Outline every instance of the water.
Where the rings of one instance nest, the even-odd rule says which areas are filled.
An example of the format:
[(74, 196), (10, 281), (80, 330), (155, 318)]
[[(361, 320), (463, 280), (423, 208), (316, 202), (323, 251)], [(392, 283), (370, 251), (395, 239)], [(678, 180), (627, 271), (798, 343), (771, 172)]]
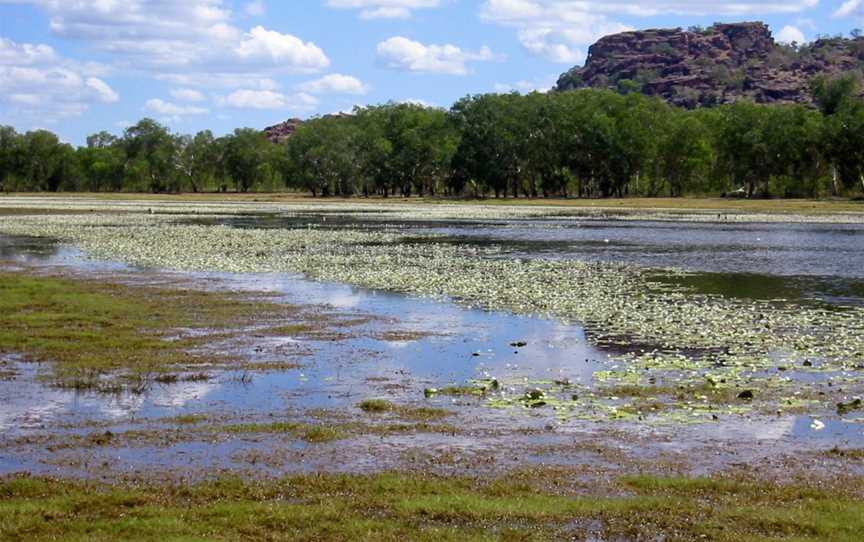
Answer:
[[(86, 433), (88, 424), (116, 432), (186, 414), (257, 420), (269, 416), (303, 415), (311, 409), (350, 409), (361, 400), (379, 396), (403, 403), (456, 407), (461, 421), (489, 427), (526, 428), (549, 427), (549, 413), (524, 414), (478, 408), (469, 400), (440, 397), (425, 401), (422, 390), (492, 376), (505, 380), (568, 380), (576, 384), (589, 381), (595, 371), (608, 368), (616, 351), (590, 345), (583, 328), (575, 324), (466, 308), (454, 304), (313, 281), (286, 274), (175, 273), (134, 268), (115, 262), (86, 260), (77, 249), (43, 240), (0, 236), (0, 258), (10, 266), (69, 270), (87, 275), (145, 282), (181, 278), (205, 288), (233, 291), (263, 291), (275, 293), (287, 302), (329, 307), (334, 310), (374, 316), (359, 335), (343, 341), (309, 341), (290, 338), (268, 339), (265, 350), (296, 345), (313, 353), (299, 369), (255, 374), (249, 382), (242, 373), (225, 371), (208, 381), (153, 386), (147, 393), (108, 396), (59, 390), (45, 386), (40, 379), (49, 369), (8, 355), (1, 366), (18, 374), (14, 379), (0, 380), (0, 444), (49, 433)], [(197, 221), (243, 227), (387, 228), (419, 241), (436, 234), (436, 241), (497, 248), (496, 257), (553, 258), (624, 262), (658, 269), (677, 266), (693, 274), (669, 279), (702, 292), (731, 296), (827, 303), (838, 307), (864, 304), (864, 225), (725, 224), (562, 220), (457, 221), (400, 221), (312, 214), (292, 217), (257, 216), (204, 219)], [(812, 416), (786, 415), (769, 418), (735, 418), (707, 425), (681, 427), (625, 425), (643, 455), (673, 449), (682, 453), (720, 441), (741, 443), (743, 447), (864, 446), (864, 428), (856, 420), (824, 419), (824, 429), (814, 429)], [(115, 462), (125, 468), (156, 468), (167, 463), (179, 469), (204, 460), (216, 467), (236, 467), (238, 453), (248, 448), (234, 441), (209, 444), (195, 441), (163, 447), (129, 446), (74, 452)], [(493, 453), (525, 442), (513, 436), (507, 446), (491, 437), (455, 437), (412, 435), (364, 443), (364, 454), (336, 459), (342, 466), (382, 466), (381, 451), (438, 444)], [(0, 473), (27, 470), (54, 472), (56, 459), (18, 443), (0, 452)], [(555, 422), (553, 433), (540, 439), (545, 443), (605, 433), (605, 425), (595, 422)], [(374, 338), (375, 332), (388, 329), (396, 323), (399, 330), (434, 333), (404, 340)], [(294, 443), (311, 466), (334, 461)], [(251, 447), (264, 450), (285, 449), (286, 443), (265, 440)], [(69, 451), (66, 462), (84, 460)], [(523, 348), (509, 346), (514, 340), (528, 343)]]
[(552, 258), (627, 263), (653, 269), (676, 268), (694, 272), (694, 276), (680, 282), (702, 292), (754, 298), (782, 298), (798, 300), (815, 300), (835, 305), (864, 306), (864, 224), (827, 224), (687, 222), (590, 220), (573, 218), (493, 221), (442, 221), (402, 220), (364, 215), (343, 217), (309, 214), (289, 217), (265, 216), (211, 218), (194, 221), (244, 228), (291, 228), (312, 226), (331, 229), (348, 228), (384, 228), (406, 234), (411, 241), (429, 242), (429, 235), (441, 236), (433, 241), (498, 249), (502, 258)]

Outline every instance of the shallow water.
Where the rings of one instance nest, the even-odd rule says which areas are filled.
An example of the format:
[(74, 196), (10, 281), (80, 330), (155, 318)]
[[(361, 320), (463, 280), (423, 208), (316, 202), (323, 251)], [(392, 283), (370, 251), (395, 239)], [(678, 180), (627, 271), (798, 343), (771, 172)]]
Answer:
[(383, 228), (407, 234), (412, 242), (423, 242), (436, 234), (434, 242), (497, 248), (503, 258), (555, 258), (628, 263), (656, 269), (676, 268), (698, 273), (683, 283), (702, 292), (732, 296), (816, 300), (836, 305), (864, 305), (864, 224), (819, 224), (637, 221), (623, 221), (571, 218), (494, 221), (394, 221), (391, 217), (370, 215), (341, 217), (325, 214), (302, 214), (289, 216), (238, 216), (201, 219), (197, 223), (223, 224), (243, 228)]
[[(457, 408), (473, 421), (487, 426), (548, 427), (551, 421), (557, 436), (603, 433), (605, 425), (595, 421), (557, 420), (547, 411), (524, 413), (476, 408), (469, 400), (440, 397), (424, 399), (423, 390), (493, 376), (503, 381), (564, 380), (588, 383), (594, 371), (609, 368), (614, 351), (591, 346), (581, 326), (544, 319), (470, 309), (449, 303), (307, 280), (288, 274), (170, 273), (158, 270), (136, 269), (116, 262), (87, 260), (76, 248), (40, 239), (0, 237), (0, 258), (13, 265), (68, 269), (93, 275), (132, 274), (147, 283), (155, 275), (186, 278), (203, 287), (234, 291), (264, 291), (280, 295), (286, 302), (325, 306), (397, 322), (400, 330), (434, 331), (433, 335), (411, 340), (379, 340), (364, 336), (343, 341), (307, 341), (284, 336), (268, 346), (308, 348), (313, 353), (300, 369), (254, 374), (249, 382), (242, 373), (224, 372), (205, 382), (156, 385), (146, 393), (109, 396), (58, 390), (42, 385), (38, 376), (47, 369), (10, 356), (1, 361), (19, 375), (0, 383), (0, 437), (8, 439), (54, 431), (65, 426), (97, 422), (117, 432), (141, 422), (186, 414), (250, 417), (295, 413), (316, 408), (349, 408), (365, 398), (382, 397), (399, 402)], [(864, 225), (724, 224), (558, 220), (399, 222), (315, 215), (295, 217), (249, 217), (207, 218), (205, 222), (257, 228), (315, 227), (386, 228), (419, 239), (429, 235), (444, 235), (447, 242), (496, 247), (501, 257), (578, 259), (634, 263), (652, 268), (677, 267), (695, 272), (675, 281), (706, 293), (769, 299), (817, 300), (839, 306), (864, 304)], [(824, 419), (825, 428), (815, 430), (812, 416), (783, 415), (772, 418), (737, 417), (699, 426), (623, 426), (636, 435), (650, 434), (669, 441), (658, 448), (681, 451), (718, 441), (820, 447), (864, 445), (864, 424), (851, 419)], [(156, 467), (167, 462), (178, 468), (209, 457), (215, 466), (230, 466), (241, 445), (191, 442), (164, 448), (105, 449), (111, 460), (132, 468)], [(0, 450), (0, 473), (24, 470), (48, 470), (45, 456)], [(416, 446), (429, 446), (417, 435), (406, 438)], [(400, 447), (399, 438), (393, 437), (380, 446)], [(459, 439), (435, 436), (435, 442), (447, 442)], [(494, 441), (481, 444), (483, 449), (495, 449)], [(375, 464), (374, 455), (357, 462)], [(528, 343), (523, 347), (510, 347), (515, 340)], [(369, 328), (385, 325), (370, 321)]]

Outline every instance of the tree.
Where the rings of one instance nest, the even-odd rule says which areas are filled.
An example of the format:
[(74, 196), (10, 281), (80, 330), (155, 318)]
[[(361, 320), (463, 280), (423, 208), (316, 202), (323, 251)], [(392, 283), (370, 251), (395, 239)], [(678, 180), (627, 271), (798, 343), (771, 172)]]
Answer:
[[(714, 156), (709, 133), (705, 126), (697, 115), (686, 113), (672, 114), (664, 131), (658, 151), (660, 173), (667, 182), (670, 196), (675, 197), (682, 196), (687, 188), (693, 188), (696, 184), (695, 179), (704, 177), (710, 169)], [(653, 188), (650, 195), (657, 195)]]
[(361, 128), (356, 141), (362, 157), (362, 169), (368, 174), (378, 188), (397, 190), (404, 196), (410, 196), (412, 191), (421, 194), (434, 193), (440, 189), (440, 183), (449, 169), (456, 142), (457, 136), (444, 111), (415, 104), (392, 103), (381, 106), (356, 109), (354, 122)]
[(208, 184), (214, 185), (219, 172), (222, 158), (219, 147), (216, 143), (216, 139), (210, 130), (205, 130), (197, 133), (194, 137), (186, 135), (177, 137), (176, 143), (178, 150), (178, 168), (182, 177), (182, 188), (196, 193)]
[(176, 140), (164, 126), (151, 119), (145, 119), (125, 130), (122, 143), (127, 159), (127, 187), (135, 189), (147, 189), (152, 192), (179, 191), (179, 184), (177, 180), (177, 153)]
[(124, 171), (126, 163), (126, 157), (122, 148), (118, 145), (110, 146), (90, 146), (78, 149), (77, 156), (83, 178), (82, 187), (94, 192), (109, 191), (119, 191), (123, 190)]
[(309, 121), (299, 128), (288, 142), (284, 173), (287, 184), (305, 188), (312, 192), (314, 196), (320, 195), (324, 197), (334, 195), (349, 196), (357, 193), (358, 180), (363, 178), (364, 170), (359, 151), (360, 129), (354, 116), (330, 115)]
[(840, 186), (848, 188), (858, 185), (864, 190), (864, 102), (857, 100), (847, 102), (837, 113), (826, 119), (823, 136), (826, 154), (835, 166), (836, 180)]
[(269, 155), (269, 146), (273, 145), (266, 138), (262, 132), (253, 129), (246, 128), (235, 130), (233, 134), (225, 137), (224, 161), (227, 173), (233, 179), (237, 192), (247, 192), (264, 178), (265, 168)]
[(9, 126), (0, 126), (0, 190), (11, 190), (12, 177), (18, 172), (18, 161), (20, 138), (15, 129)]
[(45, 130), (38, 130), (25, 133), (21, 141), (19, 159), (20, 176), (24, 190), (43, 191), (58, 191), (60, 184), (56, 170), (60, 167), (63, 156), (59, 139), (55, 134)]
[(833, 77), (824, 75), (818, 76), (811, 81), (810, 90), (813, 98), (822, 113), (827, 116), (833, 115), (849, 100), (856, 96), (861, 86), (861, 80), (860, 75), (853, 73), (848, 73)]
[(716, 142), (718, 157), (717, 163), (722, 172), (732, 182), (733, 188), (744, 187), (748, 197), (753, 197), (757, 192), (766, 193), (774, 161), (766, 141), (766, 130), (772, 129), (767, 120), (767, 108), (749, 102), (739, 102), (721, 109), (719, 129)]

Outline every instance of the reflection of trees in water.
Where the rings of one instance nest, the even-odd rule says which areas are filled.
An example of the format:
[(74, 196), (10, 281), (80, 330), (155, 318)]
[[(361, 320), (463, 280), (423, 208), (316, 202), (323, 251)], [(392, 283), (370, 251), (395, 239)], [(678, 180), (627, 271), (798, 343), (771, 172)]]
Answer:
[(56, 242), (46, 239), (15, 236), (4, 236), (0, 235), (0, 258), (20, 258), (40, 260), (44, 260), (58, 255), (60, 248)]
[(698, 273), (684, 276), (657, 277), (664, 282), (669, 282), (692, 288), (700, 293), (742, 299), (767, 300), (781, 299), (799, 302), (825, 303), (836, 306), (864, 306), (864, 280), (838, 277), (781, 276), (741, 273)]

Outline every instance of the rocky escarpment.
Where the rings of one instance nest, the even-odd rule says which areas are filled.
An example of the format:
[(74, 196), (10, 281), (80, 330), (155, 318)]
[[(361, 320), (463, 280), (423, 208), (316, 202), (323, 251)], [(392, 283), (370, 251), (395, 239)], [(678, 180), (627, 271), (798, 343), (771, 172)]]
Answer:
[(274, 143), (283, 143), (289, 139), (295, 132), (299, 126), (303, 124), (303, 120), (294, 118), (273, 126), (267, 127), (263, 131), (267, 138), (269, 140)]
[(821, 74), (833, 75), (844, 72), (860, 70), (864, 67), (864, 38), (845, 39), (839, 38), (820, 39), (810, 44), (798, 47), (777, 44), (766, 24), (754, 23), (718, 24), (706, 29), (673, 29), (630, 32), (604, 37), (590, 48), (585, 66), (575, 68), (560, 76), (556, 89), (561, 91), (583, 88), (612, 88), (623, 92), (636, 91), (659, 96), (676, 105), (687, 107), (710, 106), (747, 99), (760, 103), (812, 103), (809, 87), (812, 78)]

